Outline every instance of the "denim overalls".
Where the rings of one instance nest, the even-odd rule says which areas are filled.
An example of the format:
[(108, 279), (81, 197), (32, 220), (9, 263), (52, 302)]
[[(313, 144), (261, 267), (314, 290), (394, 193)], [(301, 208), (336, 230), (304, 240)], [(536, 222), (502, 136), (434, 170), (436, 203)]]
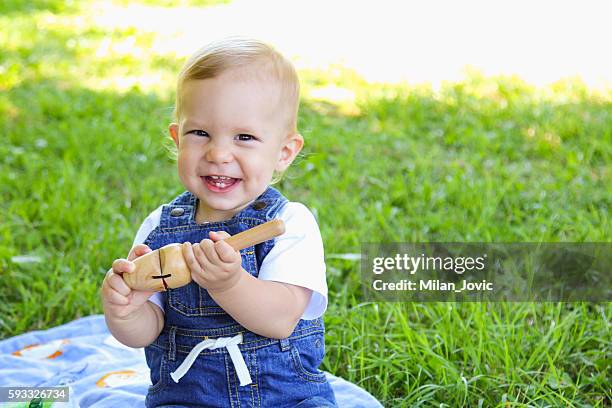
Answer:
[[(145, 349), (146, 360), (151, 370), (151, 385), (146, 398), (146, 407), (169, 406), (244, 407), (334, 407), (336, 403), (332, 389), (325, 376), (318, 368), (324, 356), (324, 327), (322, 319), (300, 320), (289, 338), (279, 340), (260, 336), (244, 328), (229, 315), (195, 281), (185, 286), (162, 293), (165, 310), (165, 326), (159, 337)], [(229, 220), (200, 224), (195, 223), (197, 197), (187, 191), (163, 207), (159, 226), (150, 233), (144, 243), (154, 250), (170, 243), (197, 242), (209, 237), (209, 231), (225, 231), (233, 235), (272, 219), (287, 201), (276, 189), (270, 187), (246, 208)], [(272, 240), (241, 250), (242, 267), (256, 278), (262, 261), (274, 245)], [(217, 338), (219, 342), (240, 343), (233, 346), (218, 345), (193, 354), (193, 364), (177, 383), (171, 377), (195, 346), (201, 343), (215, 343)]]

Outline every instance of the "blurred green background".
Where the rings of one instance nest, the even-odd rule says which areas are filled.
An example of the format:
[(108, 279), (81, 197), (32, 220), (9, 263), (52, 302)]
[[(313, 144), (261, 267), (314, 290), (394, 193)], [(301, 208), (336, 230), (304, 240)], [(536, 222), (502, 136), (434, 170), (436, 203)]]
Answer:
[[(277, 187), (291, 200), (303, 202), (317, 215), (326, 247), (330, 304), (325, 316), (327, 353), (323, 369), (362, 386), (388, 406), (610, 406), (610, 304), (518, 303), (369, 303), (362, 300), (359, 264), (355, 259), (362, 241), (610, 242), (612, 91), (588, 86), (578, 78), (563, 79), (546, 86), (534, 86), (515, 76), (488, 76), (471, 69), (461, 81), (414, 85), (366, 81), (356, 70), (338, 64), (319, 68), (299, 67), (303, 92), (299, 127), (306, 140), (304, 152)], [(114, 3), (10, 0), (0, 3), (0, 130), (5, 141), (0, 149), (0, 338), (49, 327), (102, 311), (98, 296), (100, 284), (113, 259), (126, 256), (140, 222), (151, 211), (183, 190), (167, 150), (166, 128), (171, 119), (175, 77), (185, 58), (160, 48), (160, 34), (127, 26), (108, 28), (98, 18), (107, 6), (126, 11), (137, 2), (119, 1)], [(163, 13), (177, 2), (148, 0), (137, 3)], [(180, 1), (180, 7), (224, 7), (227, 2)], [(167, 37), (168, 45), (181, 39)]]

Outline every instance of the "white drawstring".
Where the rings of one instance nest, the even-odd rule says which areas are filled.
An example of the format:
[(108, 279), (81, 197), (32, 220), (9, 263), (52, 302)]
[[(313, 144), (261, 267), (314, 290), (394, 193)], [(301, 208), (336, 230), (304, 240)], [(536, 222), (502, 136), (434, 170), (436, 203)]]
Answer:
[(194, 363), (200, 352), (206, 349), (213, 350), (219, 348), (226, 347), (228, 351), (240, 382), (240, 386), (249, 385), (252, 381), (249, 372), (238, 346), (243, 341), (242, 332), (237, 335), (232, 337), (222, 337), (215, 339), (208, 339), (199, 343), (193, 348), (180, 366), (175, 371), (170, 374), (173, 380), (177, 383), (184, 376)]

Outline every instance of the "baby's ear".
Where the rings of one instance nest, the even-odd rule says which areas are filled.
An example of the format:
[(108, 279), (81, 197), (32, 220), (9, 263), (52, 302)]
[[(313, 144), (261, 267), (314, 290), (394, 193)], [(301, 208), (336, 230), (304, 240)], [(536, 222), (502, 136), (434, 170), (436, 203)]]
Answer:
[(170, 136), (174, 141), (177, 147), (179, 146), (179, 127), (177, 123), (171, 123), (168, 128)]
[(275, 170), (281, 172), (285, 171), (293, 161), (297, 155), (301, 150), (304, 144), (304, 140), (301, 134), (295, 133), (297, 134), (292, 134), (286, 137), (281, 146), (280, 156), (277, 164)]

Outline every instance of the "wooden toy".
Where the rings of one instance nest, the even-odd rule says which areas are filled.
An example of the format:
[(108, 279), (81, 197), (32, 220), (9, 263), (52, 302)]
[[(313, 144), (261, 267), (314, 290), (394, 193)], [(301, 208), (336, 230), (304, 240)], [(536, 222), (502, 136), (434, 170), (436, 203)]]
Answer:
[[(191, 282), (191, 272), (182, 255), (181, 243), (170, 244), (137, 258), (133, 261), (136, 267), (132, 273), (123, 273), (123, 279), (132, 290), (165, 291), (183, 286)], [(225, 239), (236, 251), (261, 243), (284, 233), (285, 229), (284, 222), (279, 219), (275, 219)]]

